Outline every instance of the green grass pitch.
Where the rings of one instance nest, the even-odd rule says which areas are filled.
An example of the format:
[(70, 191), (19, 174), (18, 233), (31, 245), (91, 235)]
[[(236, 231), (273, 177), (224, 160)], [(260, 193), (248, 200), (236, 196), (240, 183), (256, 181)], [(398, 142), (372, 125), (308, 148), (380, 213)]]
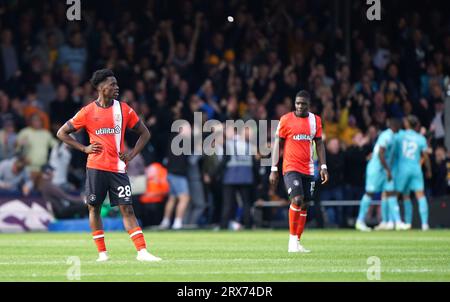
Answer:
[(126, 232), (106, 233), (106, 242), (110, 256), (110, 261), (103, 263), (96, 263), (96, 249), (89, 233), (44, 233), (0, 234), (0, 281), (68, 281), (67, 272), (72, 265), (66, 263), (69, 256), (77, 256), (80, 260), (80, 281), (280, 281), (368, 281), (367, 271), (374, 263), (367, 260), (373, 255), (380, 259), (381, 281), (450, 281), (450, 230), (387, 232), (363, 233), (351, 230), (306, 230), (302, 244), (313, 251), (309, 254), (287, 254), (288, 231), (275, 231), (267, 230), (232, 232), (198, 231), (160, 232), (147, 230), (145, 236), (151, 252), (164, 259), (157, 263), (142, 263), (135, 260), (135, 250)]

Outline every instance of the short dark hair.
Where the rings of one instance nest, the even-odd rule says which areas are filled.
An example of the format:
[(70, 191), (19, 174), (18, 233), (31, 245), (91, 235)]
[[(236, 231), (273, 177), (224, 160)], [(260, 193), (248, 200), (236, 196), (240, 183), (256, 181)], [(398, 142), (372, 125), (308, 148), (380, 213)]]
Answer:
[(400, 129), (402, 124), (401, 125), (401, 120), (397, 118), (393, 117), (392, 117), (388, 119), (389, 127), (390, 128), (394, 127), (395, 128)]
[(94, 72), (91, 79), (90, 80), (91, 84), (97, 89), (99, 84), (100, 84), (104, 81), (109, 77), (114, 77), (114, 72), (109, 69), (101, 69)]
[(15, 163), (17, 163), (23, 166), (23, 167), (27, 165), (28, 163), (28, 161), (26, 157), (23, 152), (18, 152), (17, 154), (16, 152), (15, 159)]
[(296, 98), (302, 97), (308, 100), (308, 101), (310, 100), (310, 96), (309, 92), (305, 90), (303, 90), (299, 91), (296, 95)]

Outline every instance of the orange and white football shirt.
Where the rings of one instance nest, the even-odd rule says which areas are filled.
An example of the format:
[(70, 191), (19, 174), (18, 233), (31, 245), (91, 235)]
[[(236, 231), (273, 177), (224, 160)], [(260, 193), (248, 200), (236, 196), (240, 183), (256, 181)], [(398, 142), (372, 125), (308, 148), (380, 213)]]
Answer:
[(90, 144), (97, 142), (101, 144), (103, 148), (101, 153), (96, 154), (92, 153), (88, 155), (87, 164), (87, 168), (95, 169), (119, 173), (126, 173), (126, 163), (119, 159), (119, 152), (124, 152), (124, 136), (126, 128), (132, 128), (137, 125), (139, 118), (133, 109), (125, 103), (113, 100), (111, 106), (106, 108), (102, 107), (94, 101), (82, 108), (73, 118), (68, 121), (69, 125), (75, 130), (85, 128), (89, 136)]
[(311, 112), (307, 117), (297, 117), (294, 112), (290, 112), (281, 117), (276, 131), (279, 137), (285, 139), (283, 162), (283, 175), (288, 172), (293, 171), (308, 175), (314, 175), (314, 162), (313, 158), (314, 152), (314, 146), (313, 142), (314, 138), (321, 138), (322, 134), (322, 129), (321, 118)]

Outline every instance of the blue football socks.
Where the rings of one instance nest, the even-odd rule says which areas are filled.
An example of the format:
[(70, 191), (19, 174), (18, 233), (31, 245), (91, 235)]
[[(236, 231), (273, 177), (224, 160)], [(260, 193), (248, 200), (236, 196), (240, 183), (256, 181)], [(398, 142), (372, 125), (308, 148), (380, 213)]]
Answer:
[(389, 211), (391, 218), (392, 221), (396, 223), (400, 222), (401, 220), (400, 216), (400, 212), (397, 200), (397, 197), (393, 196), (391, 196), (387, 198), (389, 206)]
[(421, 218), (422, 225), (428, 224), (428, 204), (425, 195), (418, 200), (420, 218)]
[(412, 224), (413, 208), (412, 203), (410, 199), (405, 199), (403, 203), (404, 205), (404, 219), (406, 224)]
[(369, 207), (370, 207), (371, 199), (368, 194), (364, 194), (361, 200), (358, 217), (357, 220), (364, 223), (366, 214), (367, 214)]

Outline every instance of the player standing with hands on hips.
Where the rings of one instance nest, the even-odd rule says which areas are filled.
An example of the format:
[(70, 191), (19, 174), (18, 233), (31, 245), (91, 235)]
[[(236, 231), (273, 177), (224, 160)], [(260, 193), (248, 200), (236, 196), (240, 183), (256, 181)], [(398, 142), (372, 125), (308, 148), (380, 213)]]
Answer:
[[(99, 253), (98, 261), (105, 261), (109, 259), (105, 244), (103, 226), (100, 214), (102, 204), (108, 192), (112, 207), (118, 205), (123, 218), (124, 227), (128, 232), (137, 250), (137, 261), (157, 261), (162, 260), (148, 252), (142, 230), (139, 226), (132, 207), (131, 188), (129, 179), (126, 173), (126, 165), (143, 149), (150, 137), (150, 133), (133, 109), (126, 104), (117, 100), (119, 93), (119, 87), (112, 71), (108, 69), (102, 69), (95, 72), (92, 77), (91, 82), (98, 92), (98, 99), (85, 106), (71, 119), (64, 124), (58, 131), (57, 135), (60, 140), (78, 150), (88, 154), (86, 174), (86, 201), (89, 211), (89, 219), (93, 237)], [(127, 153), (124, 153), (124, 134), (127, 127), (138, 133), (139, 137), (134, 148)], [(74, 139), (69, 134), (83, 128), (89, 134), (90, 146), (85, 146)]]
[(320, 117), (310, 112), (310, 95), (307, 91), (303, 90), (297, 93), (295, 100), (295, 111), (286, 114), (281, 117), (275, 135), (274, 145), (272, 151), (272, 164), (270, 177), (269, 177), (271, 185), (276, 186), (279, 180), (278, 167), (280, 143), (284, 145), (284, 151), (282, 169), (285, 185), (291, 202), (289, 212), (289, 224), (290, 234), (288, 248), (288, 252), (297, 252), (306, 253), (311, 252), (300, 245), (300, 240), (306, 221), (308, 205), (313, 198), (315, 188), (314, 171), (313, 149), (315, 145), (318, 156), (320, 167), (320, 173), (322, 184), (325, 184), (329, 179), (326, 163), (325, 148), (322, 139), (322, 126)]

